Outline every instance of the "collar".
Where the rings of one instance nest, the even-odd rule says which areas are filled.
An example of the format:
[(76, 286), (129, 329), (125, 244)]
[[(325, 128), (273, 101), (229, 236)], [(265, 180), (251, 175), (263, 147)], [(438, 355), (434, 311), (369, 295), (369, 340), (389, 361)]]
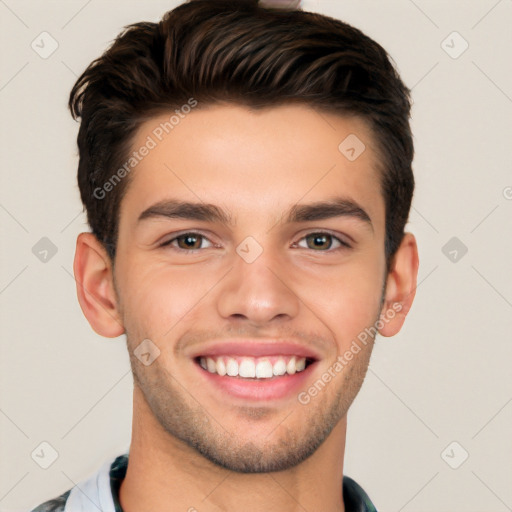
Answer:
[[(343, 492), (345, 512), (378, 512), (366, 493), (357, 482), (347, 476), (343, 476)], [(128, 452), (117, 457), (112, 464), (110, 468), (110, 482), (113, 501), (115, 512), (124, 512), (119, 501), (119, 492), (120, 486), (126, 474), (128, 462)]]

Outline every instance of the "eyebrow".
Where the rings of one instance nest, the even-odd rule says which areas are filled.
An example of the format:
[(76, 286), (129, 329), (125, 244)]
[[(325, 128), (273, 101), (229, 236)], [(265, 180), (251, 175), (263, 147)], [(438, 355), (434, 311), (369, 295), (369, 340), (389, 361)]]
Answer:
[[(173, 219), (200, 220), (199, 221), (215, 222), (230, 226), (234, 225), (232, 215), (216, 205), (205, 203), (187, 202), (174, 199), (166, 199), (155, 204), (144, 210), (138, 217), (137, 223), (145, 219), (162, 217)], [(338, 217), (349, 217), (357, 219), (365, 223), (373, 230), (373, 225), (369, 215), (361, 206), (351, 199), (341, 197), (337, 197), (326, 201), (322, 201), (306, 204), (295, 204), (287, 213), (286, 223), (297, 223), (322, 220)]]
[(367, 212), (359, 205), (354, 201), (347, 198), (339, 197), (326, 201), (315, 202), (310, 204), (297, 204), (290, 209), (287, 220), (288, 223), (294, 223), (321, 220), (338, 217), (350, 217), (355, 218), (369, 225), (373, 229), (373, 225)]

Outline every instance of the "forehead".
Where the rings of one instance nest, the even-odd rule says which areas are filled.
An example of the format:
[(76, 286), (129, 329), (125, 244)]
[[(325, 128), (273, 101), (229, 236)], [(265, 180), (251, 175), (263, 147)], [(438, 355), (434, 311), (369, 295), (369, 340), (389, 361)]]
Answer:
[(176, 115), (174, 111), (162, 113), (141, 125), (132, 144), (132, 151), (142, 153), (141, 148), (150, 147), (133, 169), (128, 189), (120, 209), (140, 212), (152, 204), (170, 197), (228, 205), (237, 210), (237, 215), (254, 215), (263, 208), (286, 209), (293, 203), (322, 200), (332, 196), (346, 195), (358, 202), (366, 203), (367, 207), (377, 217), (383, 214), (384, 203), (381, 194), (376, 144), (367, 122), (358, 117), (347, 117), (318, 111), (305, 105), (282, 106), (253, 110), (244, 106), (222, 104), (205, 107), (199, 106), (185, 114)]

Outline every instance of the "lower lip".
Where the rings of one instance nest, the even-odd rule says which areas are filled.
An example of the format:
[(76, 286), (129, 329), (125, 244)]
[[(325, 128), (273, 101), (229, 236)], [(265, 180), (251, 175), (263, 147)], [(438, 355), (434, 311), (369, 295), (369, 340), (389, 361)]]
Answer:
[(303, 370), (292, 375), (287, 374), (267, 379), (249, 379), (237, 377), (221, 376), (204, 370), (198, 363), (194, 363), (197, 369), (209, 383), (224, 392), (232, 396), (246, 400), (264, 401), (283, 399), (295, 396), (302, 390), (307, 379), (316, 363), (314, 361)]

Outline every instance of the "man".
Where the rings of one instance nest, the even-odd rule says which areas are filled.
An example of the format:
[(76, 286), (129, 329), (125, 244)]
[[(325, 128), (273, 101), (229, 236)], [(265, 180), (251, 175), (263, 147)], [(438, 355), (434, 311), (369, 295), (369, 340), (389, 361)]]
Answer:
[(348, 411), (364, 380), (376, 333), (390, 337), (399, 331), (415, 297), (418, 257), (414, 235), (404, 232), (414, 189), (412, 169), (413, 147), (409, 124), (410, 96), (383, 49), (360, 31), (340, 21), (295, 9), (258, 5), (256, 0), (193, 0), (167, 13), (160, 23), (139, 23), (126, 28), (102, 57), (94, 61), (74, 85), (69, 104), (75, 118), (80, 117), (78, 182), (92, 231), (78, 236), (74, 267), (80, 306), (95, 332), (106, 337), (126, 336), (134, 380), (132, 440), (129, 452), (109, 461), (93, 476), (59, 497), (39, 506), (36, 511), (262, 511), (376, 511), (365, 491), (342, 472)]

